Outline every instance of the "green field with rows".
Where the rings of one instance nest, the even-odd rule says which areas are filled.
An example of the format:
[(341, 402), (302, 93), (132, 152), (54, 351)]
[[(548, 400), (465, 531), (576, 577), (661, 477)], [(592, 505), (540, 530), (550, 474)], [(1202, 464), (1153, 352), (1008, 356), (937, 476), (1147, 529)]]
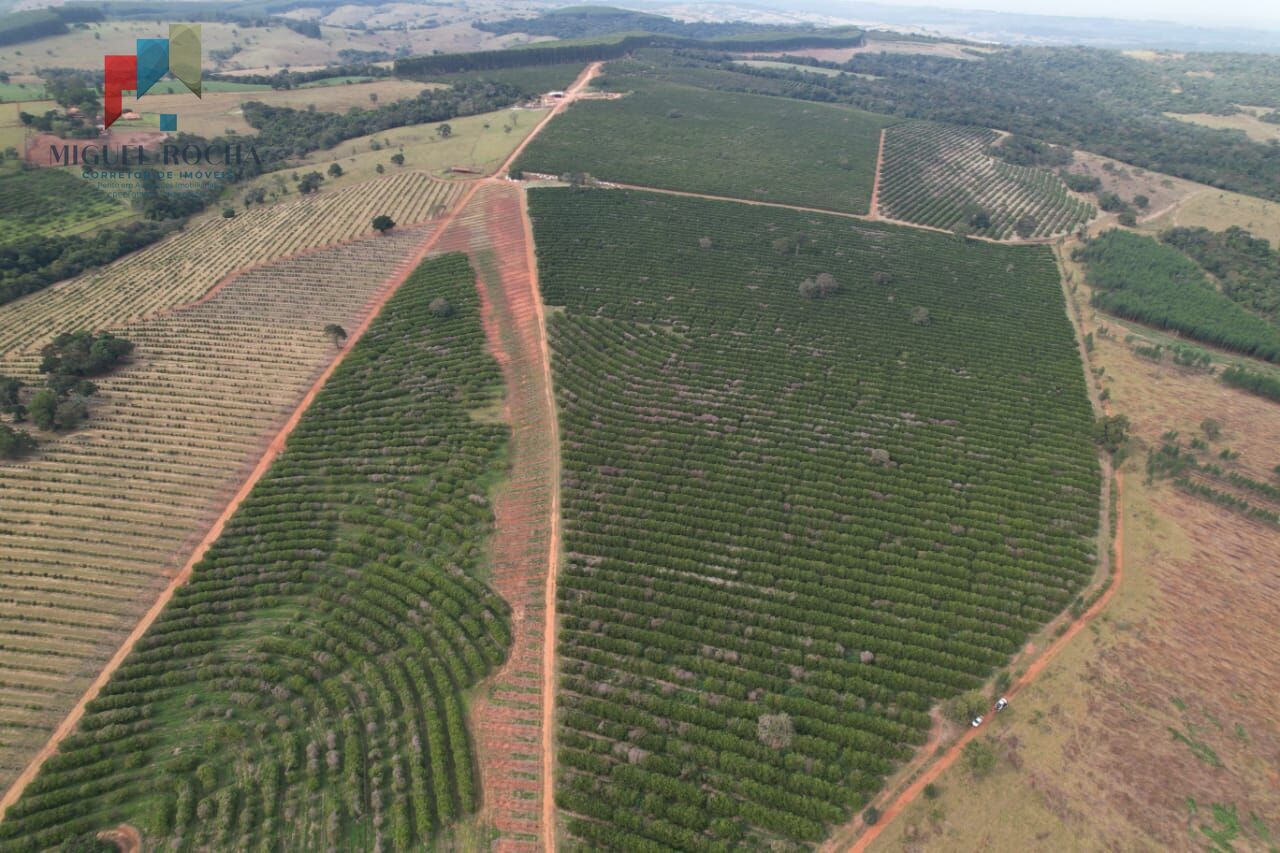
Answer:
[(49, 236), (75, 233), (98, 223), (113, 221), (132, 214), (127, 207), (114, 201), (94, 186), (69, 172), (56, 169), (35, 169), (30, 171), (16, 171), (0, 173), (0, 245), (31, 236)]
[(681, 86), (645, 83), (643, 78), (620, 76), (607, 80), (611, 89), (630, 92), (617, 100), (579, 102), (547, 127), (523, 154), (515, 166), (526, 171), (551, 174), (586, 173), (606, 181), (814, 207), (852, 213), (868, 212), (881, 128), (896, 120), (848, 108), (762, 96), (716, 92)]
[(1070, 193), (1063, 180), (1048, 170), (1004, 162), (987, 152), (999, 135), (991, 130), (915, 120), (886, 130), (879, 199), (880, 212), (889, 218), (949, 230), (962, 225), (977, 235), (1001, 239), (1012, 237), (1046, 237), (1069, 232), (1097, 215), (1090, 203)]
[(493, 518), (486, 494), (505, 470), (507, 427), (472, 416), (497, 402), (500, 371), (486, 350), (475, 280), (464, 255), (455, 254), (423, 263), (399, 290), (327, 383), (287, 441), (288, 445), (87, 713), (0, 824), (0, 850), (43, 850), (127, 820), (146, 836), (149, 849), (422, 849), (434, 834), (476, 808), (479, 795), (461, 694), (504, 659), (509, 642), (510, 608), (479, 579)]
[(559, 576), (560, 672), (557, 799), (570, 833), (590, 849), (768, 849), (773, 842), (814, 843), (867, 802), (889, 772), (924, 741), (933, 703), (979, 685), (1082, 590), (1095, 569), (1100, 478), (1084, 375), (1051, 254), (1046, 248), (997, 246), (904, 228), (782, 210), (629, 191), (561, 188), (530, 191), (544, 297), (548, 305), (563, 447), (564, 562)]
[(1101, 309), (1127, 319), (1178, 332), (1196, 340), (1274, 362), (1280, 362), (1280, 330), (1218, 291), (1201, 268), (1182, 252), (1151, 237), (1117, 229), (1105, 232), (1075, 251), (1076, 259), (1085, 262), (1087, 282), (1096, 289), (1091, 302)]

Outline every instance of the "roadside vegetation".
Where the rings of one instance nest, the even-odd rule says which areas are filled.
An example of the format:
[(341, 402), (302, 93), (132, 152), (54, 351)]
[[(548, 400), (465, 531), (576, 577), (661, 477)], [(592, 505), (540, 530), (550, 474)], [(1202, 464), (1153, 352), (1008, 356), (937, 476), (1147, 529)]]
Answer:
[(933, 703), (975, 688), (1077, 595), (1093, 573), (1100, 484), (1089, 403), (1053, 260), (1046, 249), (993, 246), (914, 230), (797, 212), (626, 191), (531, 189), (544, 297), (552, 306), (551, 333), (564, 439), (565, 562), (559, 580), (561, 678), (558, 801), (573, 835), (592, 848), (614, 848), (627, 840), (688, 849), (815, 842), (869, 801), (888, 773), (924, 740)]

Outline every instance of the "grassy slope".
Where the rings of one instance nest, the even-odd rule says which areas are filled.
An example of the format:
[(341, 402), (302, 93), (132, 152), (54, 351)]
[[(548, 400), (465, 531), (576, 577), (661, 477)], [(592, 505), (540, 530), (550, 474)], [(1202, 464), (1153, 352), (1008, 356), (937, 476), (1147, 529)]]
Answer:
[(69, 172), (49, 169), (26, 172), (0, 172), (0, 244), (31, 236), (69, 234), (132, 215), (128, 208), (114, 201), (95, 187)]
[(604, 180), (860, 213), (868, 212), (880, 129), (894, 120), (851, 109), (761, 96), (732, 94), (675, 86), (646, 84), (634, 78), (611, 79), (612, 87), (636, 89), (618, 100), (580, 102), (550, 125), (522, 156), (516, 166), (529, 171), (554, 173), (585, 172)]

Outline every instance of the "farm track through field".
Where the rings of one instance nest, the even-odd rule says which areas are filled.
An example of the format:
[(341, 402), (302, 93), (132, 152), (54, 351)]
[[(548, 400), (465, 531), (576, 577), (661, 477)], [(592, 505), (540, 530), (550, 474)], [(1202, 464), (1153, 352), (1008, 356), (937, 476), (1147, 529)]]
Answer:
[[(418, 239), (418, 244), (408, 259), (399, 264), (364, 311), (359, 325), (350, 333), (337, 354), (314, 382), (282, 426), (270, 440), (251, 472), (225, 506), (184, 564), (153, 603), (37, 753), (25, 766), (0, 800), (0, 820), (9, 806), (16, 802), (46, 760), (56, 752), (61, 741), (74, 731), (85, 710), (161, 612), (176, 590), (188, 580), (194, 566), (218, 537), (226, 523), (284, 447), (290, 433), (330, 376), (361, 337), (385, 304), (423, 259), (435, 249), (459, 214), (466, 210), (481, 189), (505, 182), (499, 177), (551, 118), (563, 110), (600, 70), (600, 62), (586, 68), (568, 91), (564, 100), (542, 120), (493, 175), (469, 184), (461, 192), (461, 198), (451, 194), (449, 201), (457, 200), (440, 219), (432, 223), (436, 227)], [(541, 300), (536, 291), (536, 268), (533, 264), (533, 249), (530, 241), (524, 248), (520, 261), (529, 276), (534, 314), (542, 341), (534, 351), (540, 353), (545, 390), (543, 396), (553, 415), (551, 442), (555, 456), (554, 409), (550, 380), (549, 352), (546, 346)], [(187, 314), (187, 310), (173, 311), (178, 306), (194, 310), (212, 303), (235, 283), (254, 271), (238, 268), (212, 289), (190, 295), (200, 297), (191, 302), (175, 299), (156, 305), (150, 316), (159, 319)], [(543, 597), (544, 604), (554, 605), (554, 576), (558, 546), (554, 533), (558, 528), (558, 507), (555, 496), (558, 475), (553, 465), (551, 478), (553, 486), (546, 566), (550, 574)], [(542, 662), (543, 684), (554, 683), (554, 621), (548, 618), (543, 640), (545, 649)], [(544, 735), (539, 756), (541, 766), (551, 767), (549, 715), (555, 701), (548, 690), (542, 705)], [(548, 794), (542, 808), (542, 819), (547, 829), (547, 849), (554, 849), (554, 808), (550, 796), (551, 784), (549, 772), (542, 787)], [(8, 330), (22, 329), (22, 334), (4, 344), (9, 350), (38, 342), (20, 322), (15, 321)], [(521, 205), (517, 205), (525, 241), (531, 240), (531, 233)], [(99, 314), (83, 317), (99, 326), (111, 324)], [(34, 299), (15, 302), (29, 312)], [(66, 295), (61, 287), (42, 292)], [(117, 314), (128, 309), (123, 304), (114, 306)], [(300, 257), (312, 254), (304, 250), (294, 254)], [(111, 315), (121, 324), (126, 319)], [(414, 234), (408, 228), (399, 234)], [(441, 209), (433, 205), (430, 209), (438, 213)], [(14, 317), (0, 315), (6, 322)], [(171, 276), (175, 270), (165, 269)]]
[(879, 137), (879, 141), (874, 173), (872, 193), (869, 205), (868, 218), (873, 219), (879, 219), (879, 193), (883, 161), (885, 132), (882, 128)]
[[(1123, 475), (1105, 454), (1102, 459), (1102, 493), (1100, 502), (1099, 557), (1099, 577), (1105, 585), (1097, 599), (1081, 616), (1067, 624), (1064, 630), (1037, 656), (1033, 658), (1023, 673), (1002, 695), (1011, 700), (1041, 674), (1044, 670), (1084, 627), (1102, 612), (1119, 587), (1123, 576), (1124, 543), (1123, 534)], [(877, 823), (865, 828), (860, 815), (832, 838), (823, 850), (847, 849), (851, 853), (864, 853), (889, 824), (947, 769), (961, 757), (964, 747), (983, 732), (981, 728), (967, 728), (941, 755), (927, 748), (920, 750), (910, 772), (911, 783), (883, 808)], [(1077, 334), (1077, 341), (1083, 367), (1088, 373), (1089, 365), (1084, 339), (1088, 331), (1083, 317), (1076, 314), (1063, 280), (1065, 308)], [(1112, 412), (1108, 401), (1101, 398), (1095, 381), (1090, 376), (1085, 383), (1095, 410), (1109, 416)], [(864, 830), (848, 847), (844, 846), (843, 837)], [(1114, 538), (1110, 536), (1111, 507), (1114, 507)], [(932, 732), (929, 745), (935, 745)]]
[[(639, 185), (608, 182), (602, 182), (602, 186), (613, 189), (620, 189), (736, 203), (832, 216), (868, 222), (882, 223), (943, 234), (954, 234), (950, 230), (876, 215), (860, 214), (775, 202), (668, 189)], [(998, 239), (970, 234), (966, 239), (1002, 245), (1049, 245), (1056, 239), (1048, 237)]]

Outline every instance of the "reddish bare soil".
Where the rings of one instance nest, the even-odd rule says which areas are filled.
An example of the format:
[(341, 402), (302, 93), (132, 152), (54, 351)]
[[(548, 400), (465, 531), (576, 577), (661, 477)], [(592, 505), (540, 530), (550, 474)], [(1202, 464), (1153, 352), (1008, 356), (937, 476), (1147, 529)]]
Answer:
[(502, 415), (511, 428), (508, 478), (494, 502), (496, 528), (491, 544), (492, 574), (488, 582), (512, 607), (513, 644), (506, 664), (485, 683), (471, 710), (471, 724), (478, 748), (481, 785), (484, 795), (481, 819), (499, 831), (496, 851), (541, 850), (542, 742), (544, 728), (542, 667), (546, 619), (544, 595), (552, 554), (552, 498), (555, 466), (554, 415), (545, 373), (537, 293), (522, 221), (522, 192), (517, 186), (497, 183), (483, 187), (438, 248), (467, 252), (476, 271), (489, 347), (502, 368), (506, 391)]
[(142, 841), (141, 836), (137, 829), (130, 825), (122, 823), (113, 829), (103, 831), (97, 834), (97, 839), (105, 842), (115, 844), (120, 853), (142, 853)]

